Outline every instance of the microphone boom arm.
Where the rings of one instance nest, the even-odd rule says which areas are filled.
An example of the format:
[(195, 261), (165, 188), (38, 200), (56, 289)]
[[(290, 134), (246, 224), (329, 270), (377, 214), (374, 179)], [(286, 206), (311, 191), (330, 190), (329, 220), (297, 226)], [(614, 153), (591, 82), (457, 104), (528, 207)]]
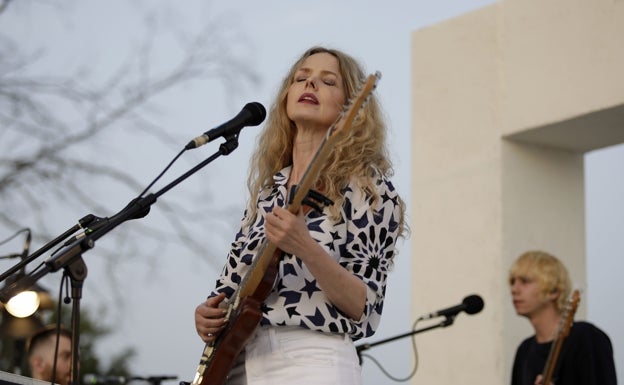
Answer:
[(436, 324), (432, 325), (419, 329), (414, 330), (378, 341), (370, 343), (366, 343), (356, 346), (356, 351), (361, 362), (361, 358), (360, 354), (361, 352), (378, 345), (391, 342), (400, 339), (431, 330), (437, 328), (446, 327), (452, 325), (454, 321), (455, 316), (448, 316), (442, 321)]

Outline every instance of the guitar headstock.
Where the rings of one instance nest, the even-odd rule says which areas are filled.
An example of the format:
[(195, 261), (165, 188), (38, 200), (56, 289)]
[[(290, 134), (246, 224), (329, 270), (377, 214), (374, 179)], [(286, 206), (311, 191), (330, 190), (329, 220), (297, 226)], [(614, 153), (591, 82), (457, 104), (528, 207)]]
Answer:
[(562, 322), (559, 333), (562, 337), (563, 336), (567, 337), (574, 319), (574, 316), (579, 304), (580, 300), (580, 294), (579, 290), (574, 290), (568, 299), (565, 307), (562, 312)]
[(336, 132), (344, 131), (351, 126), (359, 111), (365, 106), (377, 85), (378, 82), (381, 78), (381, 73), (377, 70), (374, 74), (370, 74), (355, 94), (346, 104), (343, 110), (335, 123), (330, 128), (328, 131), (328, 136), (333, 136)]

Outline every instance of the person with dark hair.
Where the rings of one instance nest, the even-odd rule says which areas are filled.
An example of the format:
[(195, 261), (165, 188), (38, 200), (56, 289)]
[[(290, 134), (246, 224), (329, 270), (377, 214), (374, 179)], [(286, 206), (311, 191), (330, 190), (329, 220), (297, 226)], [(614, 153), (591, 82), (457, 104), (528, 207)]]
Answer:
[[(519, 256), (509, 270), (509, 282), (514, 306), (518, 315), (528, 318), (536, 333), (522, 342), (517, 349), (514, 361), (511, 385), (529, 385), (542, 384), (542, 376), (553, 341), (562, 322), (562, 314), (571, 292), (571, 283), (567, 269), (559, 259), (543, 251), (530, 251)], [(568, 337), (564, 337), (552, 380), (556, 385), (617, 385), (612, 345), (608, 335), (589, 322), (577, 321), (572, 324)]]
[[(72, 339), (72, 333), (67, 329), (53, 325), (49, 325), (34, 333), (29, 339), (27, 348), (28, 352), (28, 362), (32, 377), (35, 379), (57, 383), (61, 385), (68, 385), (71, 380), (71, 373), (72, 363), (71, 359)], [(54, 365), (56, 356), (56, 368)], [(55, 357), (55, 350), (57, 353)]]
[(353, 341), (373, 335), (379, 324), (384, 302), (387, 277), (392, 267), (397, 239), (404, 233), (404, 204), (391, 182), (392, 169), (386, 146), (386, 126), (374, 92), (353, 121), (348, 133), (337, 140), (312, 188), (327, 199), (328, 204), (316, 208), (305, 205), (295, 214), (284, 208), (293, 190), (300, 182), (333, 123), (339, 118), (349, 100), (355, 96), (366, 77), (357, 61), (341, 51), (314, 46), (299, 58), (284, 78), (252, 159), (248, 184), (250, 199), (224, 268), (213, 292), (195, 311), (196, 332), (209, 345), (219, 338), (229, 320), (220, 303), (234, 301), (241, 283), (250, 271), (266, 238), (283, 253), (277, 264), (276, 278), (261, 308), (261, 320), (228, 377), (227, 384), (335, 384), (348, 385), (361, 383), (361, 369)]

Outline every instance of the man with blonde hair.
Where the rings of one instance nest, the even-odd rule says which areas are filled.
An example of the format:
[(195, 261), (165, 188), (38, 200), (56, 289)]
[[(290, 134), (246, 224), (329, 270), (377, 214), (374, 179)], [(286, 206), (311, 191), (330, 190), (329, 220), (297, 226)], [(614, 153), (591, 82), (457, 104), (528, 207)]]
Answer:
[[(533, 385), (542, 383), (542, 374), (552, 343), (562, 319), (562, 313), (571, 291), (571, 283), (567, 269), (559, 259), (543, 251), (529, 251), (519, 256), (509, 270), (509, 282), (514, 306), (518, 315), (526, 317), (532, 324), (535, 334), (522, 342), (518, 347), (514, 361), (512, 375), (512, 385)], [(568, 336), (564, 339), (553, 377), (553, 383), (563, 385), (617, 385), (612, 346), (609, 337), (601, 330), (590, 323), (581, 321), (573, 323)]]

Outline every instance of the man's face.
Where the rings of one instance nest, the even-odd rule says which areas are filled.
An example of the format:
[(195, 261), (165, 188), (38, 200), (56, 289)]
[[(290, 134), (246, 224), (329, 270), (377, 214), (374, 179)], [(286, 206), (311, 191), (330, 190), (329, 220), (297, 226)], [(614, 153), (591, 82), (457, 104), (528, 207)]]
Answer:
[[(71, 375), (71, 369), (72, 365), (71, 360), (71, 340), (66, 336), (60, 335), (59, 346), (56, 370), (56, 376), (55, 381), (61, 385), (67, 385), (70, 383)], [(50, 343), (51, 349), (44, 359), (41, 377), (47, 381), (52, 381), (53, 364), (54, 356), (54, 342)], [(54, 339), (56, 337), (50, 337)]]
[(517, 314), (531, 318), (534, 315), (538, 313), (543, 309), (550, 304), (550, 298), (542, 294), (538, 283), (536, 279), (532, 277), (524, 275), (514, 275), (510, 277), (510, 286), (513, 304)]

